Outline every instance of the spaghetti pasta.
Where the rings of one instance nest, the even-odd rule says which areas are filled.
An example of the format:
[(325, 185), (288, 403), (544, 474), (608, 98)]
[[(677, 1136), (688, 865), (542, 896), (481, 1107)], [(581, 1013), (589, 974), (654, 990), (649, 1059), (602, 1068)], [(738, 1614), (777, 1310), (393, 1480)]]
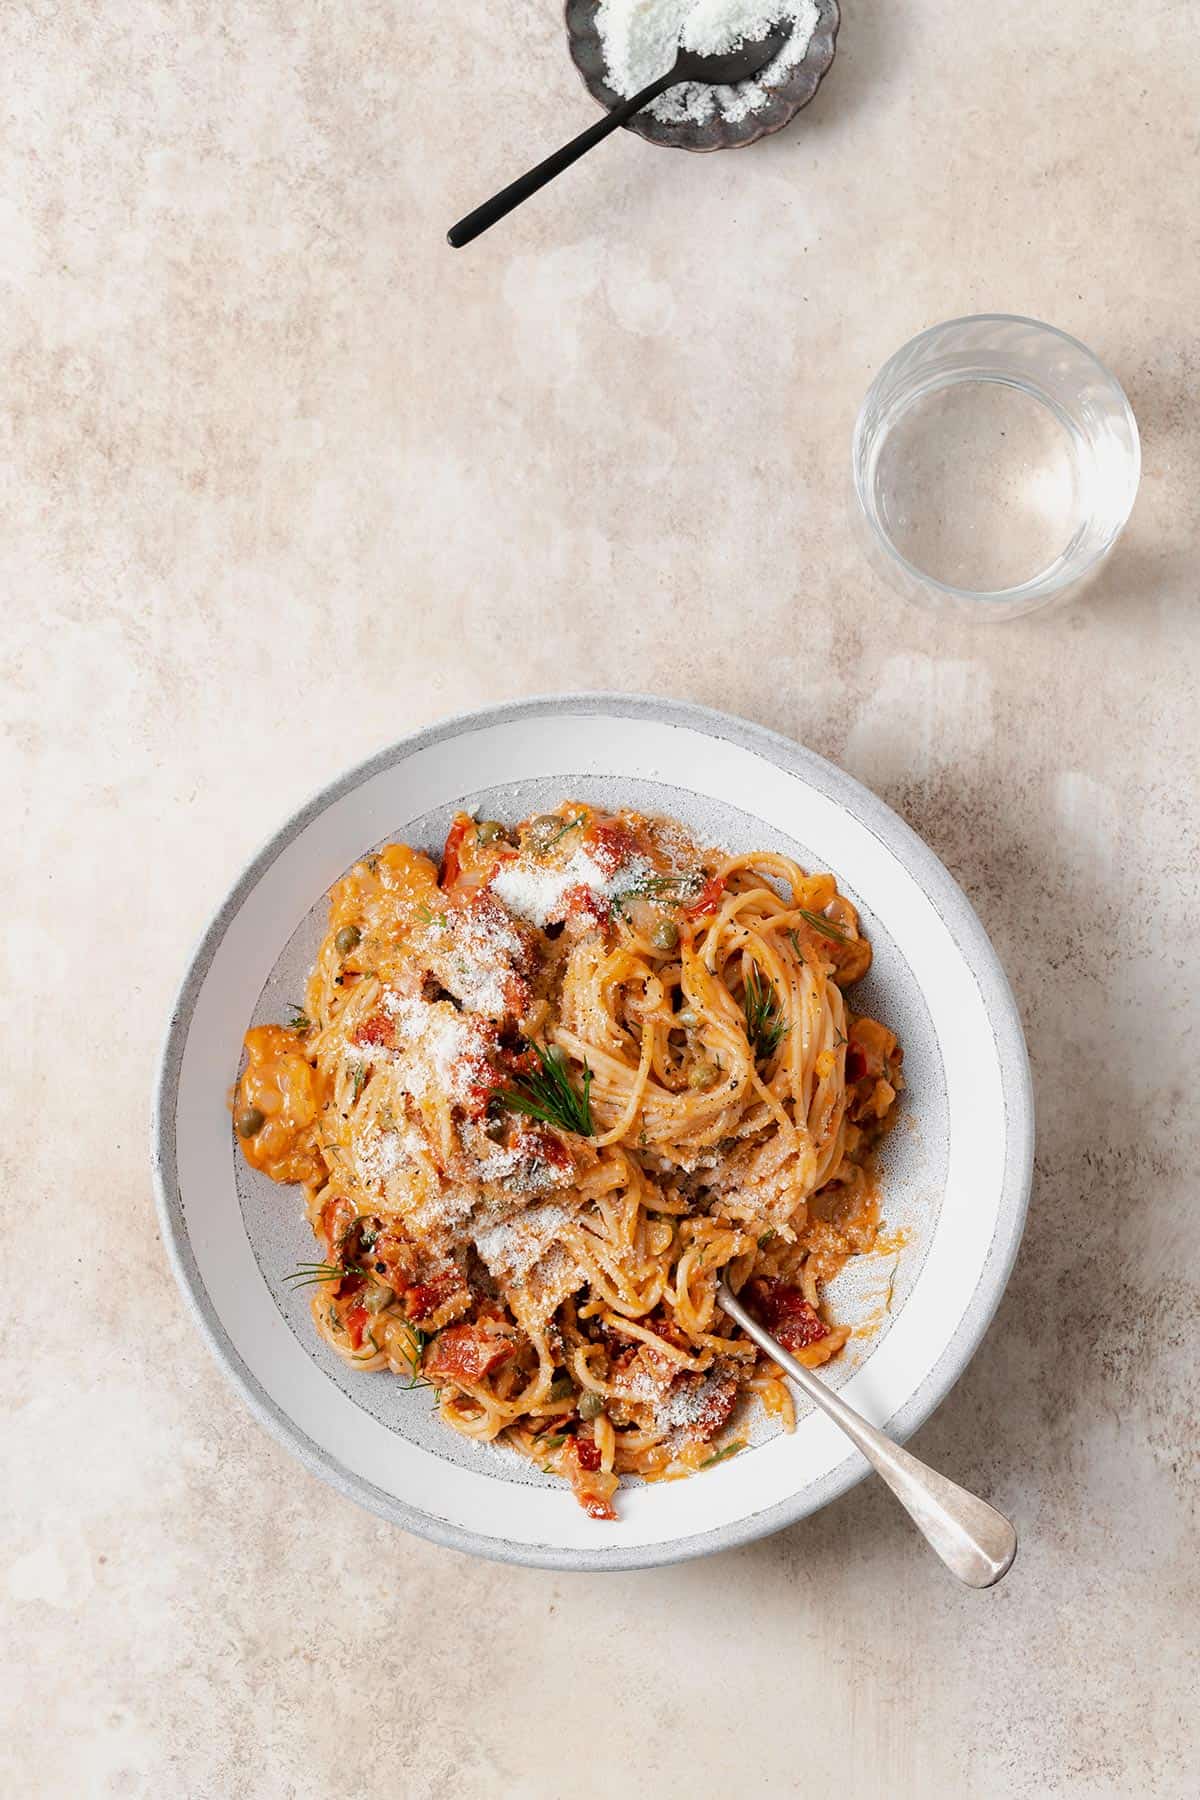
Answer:
[(233, 1104), (237, 1137), (250, 1164), (278, 1181), (299, 1183), (325, 1260), (301, 1266), (319, 1335), (355, 1366), (434, 1386), (444, 1422), (478, 1441), (503, 1440), (569, 1483), (592, 1517), (609, 1518), (621, 1474), (673, 1479), (735, 1452), (735, 1408), (754, 1395), (789, 1428), (792, 1402), (779, 1372), (715, 1305), (717, 1280), (726, 1278), (791, 1351), (812, 1367), (838, 1353), (850, 1333), (824, 1315), (821, 1290), (849, 1257), (870, 1250), (879, 1224), (872, 1154), (902, 1084), (900, 1047), (887, 1027), (849, 1011), (842, 993), (871, 963), (855, 910), (828, 874), (809, 874), (777, 852), (735, 856), (699, 848), (676, 822), (569, 802), (512, 829), (460, 815), (451, 826), (440, 864), (400, 843), (363, 859), (336, 885), (304, 1005), (292, 1024), (251, 1028)]

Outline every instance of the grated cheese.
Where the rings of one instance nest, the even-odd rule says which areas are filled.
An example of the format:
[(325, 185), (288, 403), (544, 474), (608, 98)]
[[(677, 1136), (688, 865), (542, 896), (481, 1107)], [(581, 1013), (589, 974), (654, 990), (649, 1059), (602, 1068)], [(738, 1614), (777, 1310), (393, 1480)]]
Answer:
[(397, 1077), (401, 1089), (420, 1101), (431, 1093), (448, 1096), (452, 1101), (465, 1102), (488, 1050), (479, 1019), (461, 1014), (447, 1001), (428, 1001), (388, 991), (383, 994), (383, 1006), (396, 1023), (398, 1040), (393, 1058), (401, 1065)]
[(428, 1152), (419, 1131), (406, 1122), (400, 1129), (387, 1130), (377, 1124), (359, 1134), (353, 1146), (354, 1156), (360, 1183), (369, 1192), (384, 1193), (389, 1177), (402, 1167), (410, 1174), (424, 1167)]
[(476, 895), (467, 907), (451, 910), (426, 932), (426, 952), (431, 970), (467, 1011), (500, 1020), (512, 1014), (520, 1015), (528, 1001), (528, 983), (523, 972), (531, 966), (535, 954), (528, 939), (528, 928), (519, 924), (489, 891)]
[(562, 900), (572, 889), (584, 888), (599, 899), (607, 901), (617, 894), (628, 890), (653, 873), (650, 864), (642, 857), (631, 858), (612, 875), (608, 875), (586, 851), (576, 850), (567, 863), (559, 867), (545, 867), (522, 856), (504, 864), (493, 880), (491, 889), (511, 911), (543, 928), (561, 914)]
[(639, 1356), (621, 1378), (621, 1394), (636, 1403), (657, 1407), (663, 1401), (666, 1391), (675, 1377), (676, 1371), (675, 1366), (651, 1355), (645, 1357)]
[(731, 1377), (714, 1370), (699, 1380), (694, 1378), (679, 1382), (656, 1409), (655, 1426), (661, 1430), (674, 1430), (678, 1435), (678, 1441), (685, 1441), (691, 1436), (704, 1433), (722, 1423), (727, 1413)]
[(543, 1257), (532, 1265), (523, 1281), (513, 1285), (509, 1302), (517, 1321), (526, 1332), (531, 1333), (541, 1330), (563, 1300), (578, 1288), (583, 1272), (562, 1245), (552, 1244)]
[(518, 1148), (504, 1148), (498, 1145), (476, 1159), (477, 1177), (482, 1182), (501, 1182), (515, 1174), (526, 1159), (524, 1152)]
[(714, 86), (696, 82), (677, 84), (651, 102), (649, 110), (665, 122), (704, 121), (717, 112), (730, 121), (738, 120), (768, 104), (773, 89), (805, 55), (820, 17), (815, 0), (779, 0), (772, 6), (761, 0), (602, 0), (596, 15), (610, 85), (623, 97), (630, 97), (671, 69), (681, 45), (702, 54), (719, 54), (764, 36), (777, 22), (790, 22), (792, 33), (774, 60), (754, 77), (735, 86)]
[(545, 1203), (532, 1206), (503, 1223), (477, 1232), (474, 1239), (476, 1248), (494, 1277), (520, 1283), (550, 1248), (568, 1217), (567, 1211), (559, 1204)]
[(450, 1252), (468, 1224), (477, 1197), (470, 1184), (455, 1184), (443, 1185), (431, 1179), (419, 1183), (409, 1192), (402, 1210), (406, 1229), (414, 1239), (436, 1249)]

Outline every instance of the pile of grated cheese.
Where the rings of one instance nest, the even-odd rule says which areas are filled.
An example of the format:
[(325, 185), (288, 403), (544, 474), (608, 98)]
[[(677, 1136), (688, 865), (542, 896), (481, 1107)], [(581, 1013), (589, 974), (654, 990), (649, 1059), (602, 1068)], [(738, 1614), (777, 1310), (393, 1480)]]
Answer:
[(820, 18), (816, 0), (695, 0), (603, 0), (595, 17), (605, 57), (607, 82), (621, 97), (631, 97), (670, 69), (681, 46), (701, 54), (722, 54), (765, 35), (777, 24), (792, 24), (791, 35), (777, 57), (753, 79), (733, 87), (693, 83), (678, 84), (652, 102), (648, 110), (665, 123), (703, 123), (717, 113), (734, 123), (767, 104), (771, 91), (804, 56)]
[(563, 899), (573, 889), (584, 888), (601, 900), (609, 900), (617, 893), (627, 891), (652, 873), (650, 864), (642, 857), (628, 859), (614, 874), (607, 874), (586, 850), (577, 850), (565, 865), (556, 868), (540, 866), (523, 857), (505, 863), (493, 879), (490, 889), (512, 912), (542, 928), (561, 913)]
[(651, 1409), (653, 1428), (671, 1434), (673, 1443), (678, 1448), (717, 1425), (724, 1416), (724, 1401), (730, 1377), (716, 1368), (703, 1376), (681, 1375), (679, 1369), (661, 1358), (650, 1362), (640, 1360), (622, 1376), (620, 1396)]
[(516, 923), (486, 890), (464, 908), (450, 909), (426, 928), (425, 943), (428, 965), (467, 1012), (499, 1020), (521, 1006), (523, 985), (518, 972), (525, 961), (526, 949)]
[(554, 1203), (526, 1206), (524, 1211), (500, 1224), (476, 1231), (474, 1239), (475, 1247), (493, 1276), (509, 1282), (522, 1283), (555, 1242), (569, 1215), (564, 1206)]
[(472, 1082), (478, 1078), (481, 1062), (486, 1062), (487, 1044), (481, 1030), (481, 1022), (475, 1015), (459, 1013), (448, 1000), (428, 1001), (387, 991), (383, 996), (383, 1008), (396, 1022), (398, 1042), (394, 1057), (400, 1066), (400, 1085), (418, 1101), (432, 1093), (446, 1096), (461, 1104), (469, 1098)]

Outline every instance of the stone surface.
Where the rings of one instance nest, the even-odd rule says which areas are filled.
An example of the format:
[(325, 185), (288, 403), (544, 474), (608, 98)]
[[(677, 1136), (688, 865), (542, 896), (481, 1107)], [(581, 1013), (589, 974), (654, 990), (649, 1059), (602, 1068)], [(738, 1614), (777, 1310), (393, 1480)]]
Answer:
[[(6, 1796), (560, 1796), (755, 1792), (1119, 1800), (1196, 1792), (1196, 839), (1200, 292), (1195, 171), (1200, 50), (1190, 9), (1169, 0), (1014, 9), (972, 0), (848, 0), (838, 61), (814, 105), (787, 134), (746, 152), (694, 159), (620, 136), (468, 252), (443, 244), (451, 220), (591, 117), (551, 0), (449, 9), (430, 0), (246, 0), (119, 7), (36, 0), (0, 12), (5, 178), (0, 204), (5, 862), (3, 1199), (6, 1253), (0, 1787)], [(183, 1314), (157, 1238), (147, 1165), (147, 1105), (160, 1031), (192, 940), (248, 854), (317, 784), (413, 725), (502, 696), (582, 686), (669, 692), (746, 713), (838, 760), (896, 805), (964, 882), (1011, 972), (1028, 1028), (1041, 1113), (1038, 1176), (1024, 1251), (990, 1337), (915, 1448), (1016, 1514), (1024, 1546), (1013, 1576), (991, 1596), (956, 1592), (875, 1486), (759, 1546), (675, 1571), (578, 1579), (476, 1564), (388, 1530), (303, 1474), (241, 1409)], [(882, 359), (926, 323), (980, 308), (1030, 312), (1083, 337), (1125, 381), (1144, 434), (1145, 478), (1130, 530), (1096, 588), (1070, 611), (987, 631), (901, 609), (859, 561), (847, 511), (848, 440), (858, 400)]]

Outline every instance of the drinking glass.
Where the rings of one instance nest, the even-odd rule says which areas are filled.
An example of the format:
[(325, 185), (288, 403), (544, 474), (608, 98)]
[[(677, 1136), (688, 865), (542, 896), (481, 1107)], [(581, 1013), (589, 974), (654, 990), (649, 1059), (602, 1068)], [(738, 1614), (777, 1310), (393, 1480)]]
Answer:
[(1018, 316), (985, 313), (930, 327), (897, 351), (881, 369), (866, 395), (855, 426), (852, 460), (860, 537), (872, 566), (902, 595), (920, 604), (996, 621), (1027, 613), (1074, 594), (1107, 558), (1128, 519), (1140, 479), (1140, 443), (1134, 414), (1118, 381), (1083, 344), (1051, 326)]

